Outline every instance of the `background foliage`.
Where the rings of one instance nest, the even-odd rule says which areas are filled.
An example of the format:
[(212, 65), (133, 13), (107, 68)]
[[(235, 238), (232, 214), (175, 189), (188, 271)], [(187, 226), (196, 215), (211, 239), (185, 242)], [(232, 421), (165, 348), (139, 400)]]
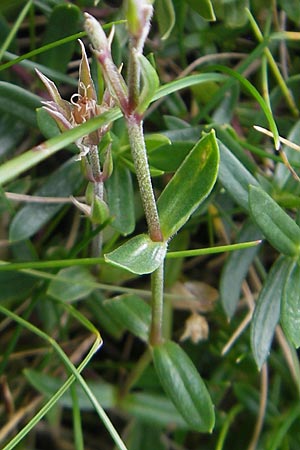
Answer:
[[(300, 164), (299, 153), (283, 144), (284, 155), (279, 153), (279, 135), (299, 144), (299, 1), (271, 0), (155, 1), (155, 14), (146, 52), (158, 71), (161, 84), (145, 117), (146, 146), (157, 197), (202, 135), (215, 129), (221, 158), (217, 182), (211, 194), (180, 230), (180, 219), (175, 229), (168, 228), (168, 213), (163, 218), (168, 235), (178, 232), (170, 243), (166, 267), (165, 336), (171, 337), (187, 352), (204, 379), (215, 406), (216, 423), (211, 435), (194, 431), (192, 408), (183, 418), (163, 391), (146, 346), (150, 320), (148, 275), (139, 276), (90, 257), (95, 229), (70, 200), (70, 194), (82, 200), (87, 184), (79, 163), (74, 163), (74, 141), (82, 131), (60, 134), (55, 124), (40, 107), (46, 92), (34, 71), (35, 66), (55, 82), (66, 100), (76, 91), (80, 50), (76, 38), (83, 38), (88, 47), (82, 25), (82, 11), (89, 11), (105, 24), (117, 23), (112, 55), (118, 65), (127, 58), (126, 30), (121, 2), (100, 2), (96, 8), (90, 0), (69, 2), (49, 0), (1, 1), (0, 52), (0, 155), (1, 209), (0, 324), (0, 374), (1, 378), (0, 439), (2, 448), (35, 449), (114, 449), (112, 426), (107, 421), (106, 410), (128, 449), (281, 449), (298, 450), (300, 444), (299, 421), (300, 372), (296, 349), (300, 343), (299, 254), (300, 250), (299, 207), (300, 182), (283, 163), (287, 158), (296, 172)], [(104, 230), (104, 253), (109, 253), (135, 233), (144, 233), (146, 227), (139, 198), (126, 130), (117, 109), (84, 125), (90, 130), (112, 120), (114, 170), (105, 187), (112, 220)], [(221, 254), (214, 247), (263, 239), (262, 245)], [(154, 356), (156, 366), (172, 362), (174, 348), (170, 343)], [(184, 210), (190, 206), (184, 192), (191, 177), (178, 184), (176, 197)], [(100, 95), (104, 84), (95, 60), (91, 70)], [(196, 411), (205, 406), (190, 387), (188, 374), (181, 374), (195, 399)], [(258, 132), (254, 124), (271, 129), (273, 139)], [(10, 440), (19, 432), (25, 435), (18, 445)], [(35, 426), (26, 435), (26, 425), (32, 419)], [(98, 328), (105, 344), (94, 354), (101, 342)], [(68, 388), (76, 377), (76, 387)], [(94, 263), (102, 267), (99, 274)]]

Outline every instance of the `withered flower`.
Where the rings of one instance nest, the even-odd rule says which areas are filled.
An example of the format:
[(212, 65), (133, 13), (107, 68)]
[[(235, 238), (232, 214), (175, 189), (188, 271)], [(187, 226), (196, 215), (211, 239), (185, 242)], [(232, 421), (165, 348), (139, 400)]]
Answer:
[[(108, 92), (104, 93), (102, 104), (98, 106), (96, 92), (92, 78), (86, 53), (83, 43), (79, 40), (82, 52), (82, 56), (79, 71), (78, 91), (71, 96), (70, 102), (62, 99), (58, 90), (55, 84), (38, 70), (36, 69), (37, 74), (45, 86), (52, 100), (42, 102), (44, 108), (54, 119), (62, 132), (75, 127), (98, 115), (102, 114), (113, 106), (113, 102)], [(108, 124), (89, 134), (82, 137), (75, 142), (80, 151), (78, 159), (88, 154), (92, 146), (97, 146), (103, 136), (108, 130), (111, 125)]]

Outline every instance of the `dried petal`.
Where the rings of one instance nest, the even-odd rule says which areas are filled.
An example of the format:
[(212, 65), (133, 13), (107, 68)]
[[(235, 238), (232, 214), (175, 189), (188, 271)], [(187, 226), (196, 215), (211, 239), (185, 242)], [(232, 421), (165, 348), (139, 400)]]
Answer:
[(66, 131), (72, 128), (72, 126), (70, 123), (61, 112), (57, 109), (53, 108), (47, 104), (46, 105), (42, 107), (51, 115), (56, 122), (59, 128), (62, 132)]
[(208, 338), (209, 331), (209, 327), (206, 318), (198, 314), (194, 313), (185, 321), (185, 328), (183, 333), (180, 338), (180, 341), (185, 341), (183, 340), (191, 339), (192, 342), (196, 344), (199, 342)]
[(82, 52), (82, 57), (79, 70), (78, 94), (91, 100), (97, 101), (97, 97), (96, 92), (93, 81), (91, 77), (90, 69), (85, 49), (84, 45), (80, 39), (79, 42)]
[(61, 107), (65, 112), (67, 115), (69, 112), (68, 108), (66, 104), (67, 103), (66, 101), (62, 99), (56, 86), (54, 82), (53, 82), (49, 79), (37, 69), (35, 69), (39, 77), (44, 84), (49, 94), (55, 103)]
[(78, 201), (75, 197), (71, 196), (71, 200), (74, 205), (87, 216), (90, 217), (91, 215), (91, 206), (87, 205), (84, 203)]

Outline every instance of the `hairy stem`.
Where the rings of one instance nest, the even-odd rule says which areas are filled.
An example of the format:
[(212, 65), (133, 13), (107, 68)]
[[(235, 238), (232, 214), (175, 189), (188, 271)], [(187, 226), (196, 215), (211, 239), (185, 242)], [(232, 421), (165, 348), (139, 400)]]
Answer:
[[(149, 234), (150, 238), (154, 241), (162, 241), (163, 238), (160, 226), (158, 213), (153, 190), (144, 139), (142, 121), (135, 116), (129, 116), (126, 120), (127, 124), (130, 144), (138, 181), (140, 193), (147, 222)], [(161, 343), (162, 339), (163, 303), (164, 275), (164, 261), (159, 268), (151, 274), (151, 287), (152, 297), (151, 301), (152, 313), (151, 329), (149, 339), (150, 345), (155, 345)]]
[(129, 44), (130, 45), (129, 52), (128, 76), (128, 98), (129, 108), (133, 111), (137, 107), (138, 103), (140, 87), (140, 69), (139, 64), (137, 60), (137, 52), (135, 46), (134, 40), (132, 37)]
[(143, 128), (141, 120), (132, 115), (126, 118), (130, 144), (135, 167), (141, 197), (148, 227), (150, 238), (154, 241), (158, 242), (163, 240), (159, 220), (150, 174), (146, 150), (143, 133)]

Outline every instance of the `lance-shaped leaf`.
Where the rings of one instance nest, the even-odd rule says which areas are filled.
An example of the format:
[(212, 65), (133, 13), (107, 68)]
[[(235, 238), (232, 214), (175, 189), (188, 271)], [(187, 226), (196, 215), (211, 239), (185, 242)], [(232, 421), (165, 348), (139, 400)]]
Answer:
[(141, 298), (136, 295), (128, 294), (124, 294), (105, 301), (105, 310), (109, 312), (120, 325), (120, 326), (124, 327), (136, 336), (145, 341), (148, 340), (151, 317), (151, 306)]
[(171, 0), (156, 0), (155, 4), (156, 16), (158, 23), (161, 36), (163, 40), (168, 38), (174, 26), (175, 22), (175, 13), (173, 3)]
[(0, 105), (1, 117), (3, 117), (3, 114), (8, 113), (14, 118), (20, 119), (24, 123), (33, 127), (37, 126), (35, 109), (41, 105), (41, 99), (37, 96), (27, 90), (20, 87), (11, 83), (0, 81)]
[(289, 272), (287, 275), (283, 293), (282, 306), (281, 317), (283, 328), (287, 336), (292, 342), (296, 348), (300, 347), (300, 293), (299, 289), (300, 283), (300, 271), (299, 262), (294, 262), (291, 267)]
[[(222, 272), (220, 287), (220, 294), (223, 307), (228, 317), (232, 318), (236, 310), (240, 296), (242, 284), (246, 276), (250, 266), (255, 256), (259, 249), (259, 246), (255, 246), (247, 249), (242, 249), (231, 253), (228, 257)], [(261, 237), (261, 232), (253, 222), (247, 222), (242, 229), (238, 237), (238, 242), (245, 242), (262, 238)]]
[(141, 73), (143, 81), (143, 87), (139, 97), (139, 103), (137, 109), (137, 113), (141, 114), (146, 110), (150, 102), (152, 101), (153, 95), (157, 90), (159, 86), (159, 79), (157, 73), (155, 69), (146, 57), (142, 55), (139, 55), (138, 59), (140, 63)]
[(178, 410), (192, 429), (202, 432), (211, 432), (214, 425), (214, 410), (210, 396), (204, 383), (197, 370), (187, 354), (183, 351), (179, 345), (170, 341), (164, 343), (153, 347), (153, 359), (155, 368), (161, 383), (165, 391), (175, 405)]
[(104, 255), (105, 261), (116, 266), (129, 270), (129, 271), (139, 275), (151, 273), (157, 269), (164, 260), (167, 248), (167, 244), (164, 242), (153, 242), (148, 235), (144, 234), (134, 237), (112, 252)]
[(259, 185), (257, 181), (253, 176), (233, 153), (220, 141), (218, 141), (220, 152), (220, 159), (219, 178), (222, 184), (235, 201), (245, 209), (249, 210), (248, 195), (248, 189), (249, 185), (257, 186)]
[(194, 0), (185, 0), (191, 7), (192, 8), (206, 20), (209, 21), (215, 21), (216, 19), (214, 12), (213, 6), (211, 0), (200, 0), (202, 1)]
[[(21, 240), (29, 238), (39, 230), (56, 214), (63, 208), (63, 204), (53, 203), (28, 203), (17, 212), (10, 225), (9, 236), (11, 242), (15, 242)], [(82, 181), (79, 164), (75, 164), (73, 160), (69, 160), (52, 174), (48, 178), (44, 185), (34, 192), (34, 195), (45, 197), (53, 197), (68, 196), (76, 192)]]
[(61, 269), (56, 276), (50, 283), (47, 292), (47, 294), (54, 298), (58, 299), (64, 302), (73, 302), (79, 299), (88, 297), (88, 296), (93, 290), (92, 284), (94, 280), (91, 274), (86, 268), (73, 266)]
[(254, 358), (260, 370), (268, 356), (272, 342), (275, 329), (280, 317), (280, 309), (283, 290), (284, 286), (291, 263), (290, 259), (285, 257), (280, 257), (273, 266), (265, 282), (262, 290), (258, 298), (251, 326), (251, 345)]
[(286, 255), (291, 256), (299, 255), (300, 249), (300, 229), (298, 226), (269, 195), (260, 188), (252, 186), (250, 186), (249, 195), (250, 209), (254, 220), (270, 243), (280, 252)]
[(215, 183), (217, 175), (219, 162), (219, 153), (214, 131), (213, 130), (197, 142), (178, 169), (173, 177), (160, 196), (158, 202), (158, 208), (162, 232), (165, 239), (169, 238), (177, 232), (187, 221), (191, 215), (210, 193)]
[[(112, 227), (122, 234), (127, 235), (133, 232), (135, 225), (134, 195), (131, 172), (127, 168), (120, 164), (117, 164), (112, 173), (110, 178), (107, 179), (106, 183), (106, 187), (108, 198), (108, 202), (111, 215), (114, 219), (112, 223)], [(126, 207), (126, 214), (124, 214), (124, 210)]]
[[(57, 4), (51, 9), (51, 13), (46, 23), (46, 30), (42, 41), (42, 45), (54, 42), (70, 35), (75, 34), (79, 30), (81, 18), (81, 11), (79, 7), (68, 2), (54, 2)], [(75, 42), (72, 41), (48, 50), (39, 55), (38, 59), (39, 63), (63, 73), (65, 73), (74, 51)]]

